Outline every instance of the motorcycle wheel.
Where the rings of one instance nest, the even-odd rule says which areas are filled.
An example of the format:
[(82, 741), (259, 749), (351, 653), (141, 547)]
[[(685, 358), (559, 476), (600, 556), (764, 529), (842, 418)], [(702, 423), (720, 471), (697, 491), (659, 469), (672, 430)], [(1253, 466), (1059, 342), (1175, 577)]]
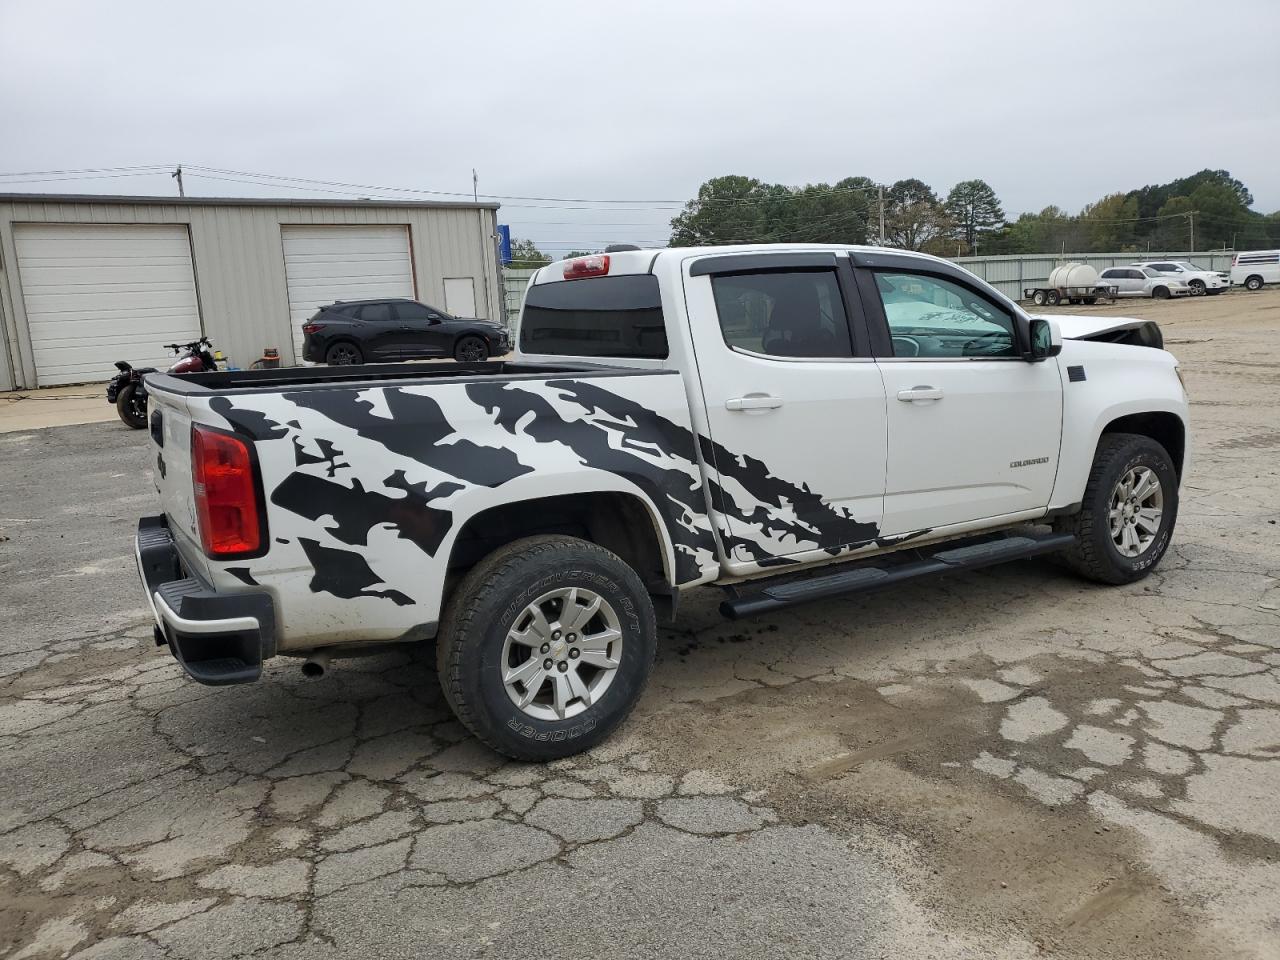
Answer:
[(134, 429), (144, 429), (147, 422), (147, 403), (145, 395), (138, 396), (138, 385), (131, 383), (122, 388), (118, 394), (116, 404), (119, 417), (128, 426)]

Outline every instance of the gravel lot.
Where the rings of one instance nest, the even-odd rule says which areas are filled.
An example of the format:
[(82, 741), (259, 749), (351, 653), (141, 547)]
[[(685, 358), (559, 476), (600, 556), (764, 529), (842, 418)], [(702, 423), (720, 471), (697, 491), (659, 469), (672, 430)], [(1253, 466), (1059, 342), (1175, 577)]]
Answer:
[(593, 957), (1262, 957), (1280, 957), (1280, 447), (1280, 291), (1178, 302), (1131, 303), (1071, 312), (1151, 316), (1182, 361), (1195, 402), (1193, 460), (1173, 546), (1156, 576), (1132, 587), (1104, 589), (1073, 579), (1048, 562), (1031, 562), (733, 624), (718, 618), (715, 591), (702, 591), (663, 638), (654, 678), (633, 720), (593, 755), (542, 767), (506, 763), (469, 739), (444, 707), (428, 657), (393, 655), (339, 662), (322, 681), (304, 681), (294, 660), (273, 660), (262, 683), (222, 690), (194, 685), (156, 648), (130, 556), (136, 516), (155, 510), (143, 435), (115, 422), (0, 434), (0, 957)]

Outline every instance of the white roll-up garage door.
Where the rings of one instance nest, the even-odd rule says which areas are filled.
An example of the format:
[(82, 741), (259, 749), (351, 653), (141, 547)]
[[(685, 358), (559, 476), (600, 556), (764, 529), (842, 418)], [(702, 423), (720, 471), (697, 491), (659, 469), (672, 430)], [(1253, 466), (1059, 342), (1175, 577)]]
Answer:
[(321, 307), (335, 302), (394, 297), (414, 298), (411, 255), (407, 225), (363, 225), (359, 226), (282, 226), (282, 236), (295, 356), (302, 363), (302, 324)]
[(39, 386), (106, 380), (115, 374), (113, 362), (119, 358), (140, 366), (168, 366), (174, 359), (162, 344), (195, 340), (202, 335), (187, 225), (18, 224), (14, 231), (21, 287)]

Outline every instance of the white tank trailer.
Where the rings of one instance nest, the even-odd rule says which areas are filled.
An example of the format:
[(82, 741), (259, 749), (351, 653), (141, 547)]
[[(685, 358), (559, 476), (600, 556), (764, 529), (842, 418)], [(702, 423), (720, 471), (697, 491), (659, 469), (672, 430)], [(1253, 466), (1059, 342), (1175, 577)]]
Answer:
[(1096, 269), (1090, 265), (1072, 262), (1059, 265), (1052, 270), (1045, 285), (1023, 289), (1023, 298), (1037, 305), (1055, 305), (1063, 302), (1071, 304), (1094, 304), (1100, 299), (1115, 300), (1118, 291), (1116, 286), (1103, 283)]

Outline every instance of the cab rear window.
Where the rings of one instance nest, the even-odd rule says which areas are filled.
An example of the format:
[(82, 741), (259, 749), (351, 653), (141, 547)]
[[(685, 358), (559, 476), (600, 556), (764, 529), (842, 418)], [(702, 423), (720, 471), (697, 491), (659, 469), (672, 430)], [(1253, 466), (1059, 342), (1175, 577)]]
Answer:
[(527, 292), (520, 327), (520, 350), (529, 353), (568, 356), (621, 357), (663, 359), (669, 354), (657, 277), (645, 274), (583, 279), (532, 285)]

